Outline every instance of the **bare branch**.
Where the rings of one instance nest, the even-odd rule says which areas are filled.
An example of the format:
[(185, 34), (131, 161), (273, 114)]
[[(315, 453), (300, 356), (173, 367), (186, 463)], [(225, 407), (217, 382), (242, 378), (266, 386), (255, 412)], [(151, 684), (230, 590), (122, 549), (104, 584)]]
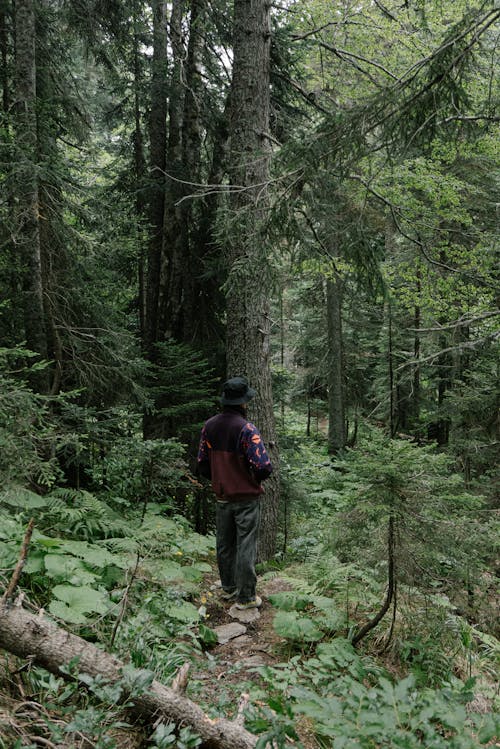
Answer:
[(19, 558), (9, 583), (1, 601), (1, 605), (4, 605), (12, 596), (18, 584), (21, 573), (25, 563), (34, 526), (34, 518), (31, 518), (28, 525), (21, 547)]
[(408, 331), (422, 333), (433, 332), (440, 332), (445, 330), (449, 330), (461, 327), (470, 327), (484, 320), (500, 315), (500, 310), (496, 310), (488, 312), (472, 317), (468, 317), (464, 316), (460, 318), (452, 323), (426, 328), (408, 328)]
[[(368, 64), (380, 70), (397, 82), (401, 80), (381, 64), (375, 61), (358, 54), (336, 47), (325, 42), (317, 42), (320, 46), (332, 52), (337, 56), (341, 58), (352, 58)], [(358, 68), (359, 69), (366, 74), (362, 69)]]

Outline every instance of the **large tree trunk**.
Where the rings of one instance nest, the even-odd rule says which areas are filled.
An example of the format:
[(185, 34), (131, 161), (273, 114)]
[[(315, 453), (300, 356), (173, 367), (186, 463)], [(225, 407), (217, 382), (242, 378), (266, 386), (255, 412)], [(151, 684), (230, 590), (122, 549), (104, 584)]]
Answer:
[(133, 21), (132, 60), (134, 75), (133, 85), (134, 97), (134, 120), (135, 124), (133, 138), (134, 162), (134, 183), (137, 233), (136, 234), (138, 250), (138, 315), (140, 339), (144, 344), (146, 333), (146, 259), (143, 247), (142, 229), (142, 222), (147, 212), (147, 208), (144, 196), (146, 165), (144, 155), (144, 149), (141, 112), (141, 101), (142, 71), (140, 55), (140, 34), (139, 30), (140, 16), (138, 0), (134, 0), (133, 9)]
[(185, 7), (185, 0), (173, 0), (170, 21), (170, 38), (172, 50), (172, 71), (169, 89), (167, 167), (164, 219), (162, 262), (159, 306), (161, 338), (174, 338), (179, 341), (182, 337), (182, 319), (184, 263), (186, 259), (183, 255), (183, 249), (186, 245), (185, 228), (182, 224), (177, 202), (182, 196), (182, 184), (179, 180), (183, 179), (182, 156), (183, 120), (185, 72), (185, 48), (183, 39), (182, 24)]
[[(27, 346), (43, 359), (47, 359), (47, 343), (43, 297), (40, 231), (39, 190), (37, 172), (38, 151), (36, 101), (36, 61), (35, 9), (33, 0), (17, 0), (15, 18), (16, 50), (16, 82), (15, 86), (16, 106), (15, 112), (16, 160), (16, 220), (15, 234), (17, 247), (20, 254), (23, 274), (23, 304), (25, 331)], [(32, 384), (39, 390), (46, 392), (48, 388), (48, 377), (46, 371), (38, 372)]]
[(234, 187), (230, 201), (231, 218), (226, 242), (229, 274), (227, 297), (227, 376), (246, 375), (259, 392), (249, 414), (257, 424), (270, 451), (275, 471), (266, 484), (266, 495), (262, 513), (259, 554), (261, 559), (269, 559), (275, 551), (279, 495), (278, 451), (274, 446), (275, 436), (270, 367), (270, 330), (269, 299), (271, 282), (265, 226), (268, 208), (267, 186), (269, 179), (269, 92), (270, 36), (269, 3), (265, 0), (234, 0), (234, 54), (231, 96), (230, 145), (230, 178)]
[(162, 258), (163, 222), (165, 186), (166, 142), (167, 92), (167, 4), (164, 0), (154, 0), (152, 5), (153, 13), (153, 51), (151, 93), (151, 108), (149, 128), (150, 142), (151, 185), (149, 203), (151, 233), (148, 251), (148, 260), (146, 292), (146, 316), (144, 348), (149, 357), (153, 358), (154, 345), (158, 337), (158, 312), (160, 288), (160, 277)]
[(220, 197), (212, 191), (214, 187), (220, 185), (227, 173), (228, 160), (230, 96), (228, 93), (223, 113), (221, 112), (213, 128), (213, 146), (208, 181), (210, 188), (201, 201), (199, 222), (193, 244), (193, 253), (201, 273), (207, 273), (202, 283), (200, 282), (195, 293), (197, 325), (193, 333), (196, 344), (200, 347), (219, 373), (225, 372), (225, 328), (223, 320), (226, 303), (225, 295), (222, 289), (225, 278), (208, 271), (213, 268), (218, 259), (220, 246), (216, 236), (216, 220)]
[(0, 0), (0, 76), (2, 88), (2, 108), (4, 113), (7, 114), (10, 106), (10, 90), (9, 79), (8, 56), (8, 50), (9, 46), (8, 39), (9, 37), (7, 25), (7, 20), (9, 15), (10, 9), (8, 0)]
[[(202, 91), (202, 82), (201, 75), (202, 67), (203, 35), (205, 20), (205, 0), (191, 0), (190, 31), (186, 67), (186, 89), (184, 98), (183, 135), (182, 145), (184, 178), (186, 182), (200, 183), (201, 132), (200, 113)], [(187, 199), (179, 205), (180, 220), (182, 228), (181, 237), (185, 246), (180, 247), (185, 257), (183, 269), (182, 340), (189, 342), (194, 342), (199, 328), (198, 291), (200, 285), (201, 265), (194, 252), (193, 244), (195, 217), (192, 200)], [(191, 186), (183, 185), (183, 192), (188, 193), (193, 191)]]
[[(120, 680), (123, 663), (115, 657), (48, 621), (40, 615), (36, 616), (19, 607), (10, 607), (0, 603), (0, 647), (20, 657), (28, 658), (57, 676), (62, 676), (60, 669), (74, 659), (78, 658), (78, 672), (95, 677), (99, 676), (112, 683)], [(179, 725), (190, 725), (202, 738), (204, 747), (209, 749), (250, 749), (255, 746), (257, 739), (242, 727), (240, 722), (209, 718), (198, 705), (179, 692), (154, 680), (145, 693), (133, 696), (134, 711), (152, 723), (162, 718), (166, 721), (173, 721)]]
[(346, 441), (345, 416), (345, 395), (343, 357), (342, 332), (342, 280), (334, 271), (334, 277), (327, 280), (328, 354), (328, 407), (329, 415), (328, 448), (330, 454), (336, 454), (345, 447)]

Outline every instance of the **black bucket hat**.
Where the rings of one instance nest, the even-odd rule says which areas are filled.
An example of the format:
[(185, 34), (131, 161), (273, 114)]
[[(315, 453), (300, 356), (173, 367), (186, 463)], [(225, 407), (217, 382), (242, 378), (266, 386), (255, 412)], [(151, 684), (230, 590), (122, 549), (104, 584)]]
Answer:
[(256, 394), (255, 390), (249, 386), (248, 381), (245, 377), (235, 377), (226, 381), (223, 386), (223, 392), (220, 401), (223, 406), (237, 405), (241, 405), (248, 402), (253, 399)]

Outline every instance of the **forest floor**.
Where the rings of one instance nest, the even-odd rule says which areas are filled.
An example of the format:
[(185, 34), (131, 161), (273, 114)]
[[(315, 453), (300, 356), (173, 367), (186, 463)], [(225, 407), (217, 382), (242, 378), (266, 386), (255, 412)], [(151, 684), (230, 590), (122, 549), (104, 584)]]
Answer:
[[(249, 704), (255, 704), (254, 693), (264, 684), (258, 670), (261, 666), (271, 666), (287, 660), (290, 656), (289, 647), (284, 639), (278, 636), (273, 628), (275, 610), (268, 597), (275, 593), (291, 590), (292, 586), (286, 580), (276, 577), (260, 581), (258, 592), (262, 600), (257, 617), (244, 623), (238, 621), (231, 603), (221, 599), (212, 578), (205, 582), (213, 591), (201, 595), (198, 603), (206, 607), (206, 625), (219, 634), (229, 624), (238, 624), (242, 633), (221, 644), (216, 644), (193, 660), (187, 695), (211, 715), (215, 709), (229, 719), (236, 715), (240, 698), (251, 689), (253, 693)], [(26, 694), (22, 683), (18, 659), (4, 653), (0, 668), (0, 748), (40, 745), (73, 749), (76, 744), (54, 743), (39, 734), (45, 723), (64, 723), (54, 706), (44, 706), (38, 695)], [(137, 727), (128, 729), (112, 730), (110, 734), (120, 749), (138, 749), (148, 743), (144, 728)], [(296, 728), (304, 749), (318, 749), (318, 744), (307, 721), (303, 721)], [(78, 747), (88, 749), (93, 745), (81, 735)], [(239, 613), (242, 619), (255, 617), (255, 610)]]
[[(262, 606), (258, 609), (260, 617), (248, 622), (244, 622), (246, 611), (239, 619), (230, 602), (224, 601), (218, 596), (216, 587), (207, 606), (207, 624), (218, 633), (229, 624), (241, 622), (246, 631), (230, 639), (225, 643), (215, 645), (210, 651), (211, 669), (193, 670), (193, 679), (202, 684), (199, 694), (196, 698), (207, 706), (225, 705), (229, 718), (235, 714), (242, 694), (252, 684), (258, 687), (261, 682), (261, 678), (258, 669), (263, 666), (271, 666), (288, 660), (290, 656), (289, 643), (274, 632), (273, 621), (276, 611), (269, 600), (269, 596), (276, 593), (293, 590), (291, 584), (278, 576), (271, 579), (258, 580), (258, 594), (262, 599)], [(295, 727), (304, 749), (317, 749), (319, 745), (308, 722), (304, 720)]]

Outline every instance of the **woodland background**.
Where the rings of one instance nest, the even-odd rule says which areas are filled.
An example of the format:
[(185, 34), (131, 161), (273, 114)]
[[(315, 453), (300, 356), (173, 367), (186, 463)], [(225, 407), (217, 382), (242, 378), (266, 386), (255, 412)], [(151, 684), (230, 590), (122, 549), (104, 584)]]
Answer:
[[(129, 662), (135, 678), (112, 685), (80, 673), (86, 691), (26, 659), (15, 659), (1, 634), (0, 746), (199, 747), (196, 725), (179, 729), (176, 721), (128, 727), (120, 698), (148, 690), (153, 676), (167, 683), (185, 661), (197, 665), (187, 693), (212, 717), (232, 717), (239, 693), (250, 691), (246, 727), (266, 746), (345, 747), (473, 747), (494, 742), (499, 648), (497, 586), (499, 398), (498, 315), (499, 97), (498, 54), (500, 9), (496, 3), (462, 0), (300, 0), (271, 4), (263, 0), (72, 0), (0, 0), (0, 585), (10, 612), (8, 587), (30, 517), (35, 527), (19, 584), (28, 610), (45, 609), (54, 621)], [(221, 382), (245, 373), (259, 392), (250, 414), (264, 436), (276, 469), (267, 489), (260, 545), (262, 584), (278, 578), (287, 585), (267, 598), (273, 609), (274, 663), (249, 671), (233, 664), (231, 683), (212, 692), (199, 674), (218, 668), (212, 622), (224, 616), (209, 587), (214, 578), (213, 499), (194, 469), (200, 425), (217, 410)]]

